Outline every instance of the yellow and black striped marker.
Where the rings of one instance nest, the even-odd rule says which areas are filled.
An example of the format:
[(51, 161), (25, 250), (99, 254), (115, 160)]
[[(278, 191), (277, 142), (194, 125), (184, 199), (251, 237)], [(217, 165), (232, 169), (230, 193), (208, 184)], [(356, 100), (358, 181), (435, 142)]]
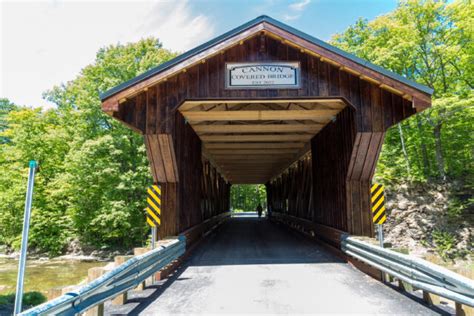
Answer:
[(379, 184), (374, 184), (371, 188), (371, 200), (373, 220), (373, 223), (378, 224), (383, 224), (386, 220), (385, 200), (384, 191), (384, 186)]
[(160, 226), (161, 222), (161, 187), (158, 185), (153, 185), (147, 188), (147, 198), (146, 217), (147, 223), (152, 227), (156, 227)]

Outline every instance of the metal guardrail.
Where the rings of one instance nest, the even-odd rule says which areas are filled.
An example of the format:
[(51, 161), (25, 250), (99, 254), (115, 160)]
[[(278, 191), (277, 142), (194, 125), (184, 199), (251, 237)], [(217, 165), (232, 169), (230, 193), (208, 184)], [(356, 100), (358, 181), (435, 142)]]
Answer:
[(83, 312), (124, 292), (136, 287), (145, 280), (184, 254), (186, 246), (186, 237), (180, 236), (176, 239), (168, 239), (169, 242), (164, 245), (160, 245), (155, 249), (148, 252), (142, 255), (134, 257), (107, 273), (75, 291), (67, 293), (57, 298), (18, 314), (31, 316), (36, 315), (75, 315)]
[(424, 260), (400, 253), (371, 244), (347, 235), (341, 237), (341, 248), (344, 253), (372, 266), (384, 272), (417, 288), (440, 296), (468, 306), (474, 307), (474, 281), (468, 278), (462, 276), (447, 269), (436, 265)]

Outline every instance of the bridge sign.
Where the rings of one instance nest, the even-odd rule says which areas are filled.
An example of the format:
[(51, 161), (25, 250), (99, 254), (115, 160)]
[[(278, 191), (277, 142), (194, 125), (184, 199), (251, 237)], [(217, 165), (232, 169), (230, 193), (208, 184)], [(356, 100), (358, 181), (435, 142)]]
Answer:
[(152, 228), (157, 227), (161, 225), (161, 187), (158, 185), (153, 185), (147, 188), (147, 197), (146, 218), (147, 222)]
[(386, 221), (385, 198), (384, 190), (384, 186), (379, 184), (374, 184), (371, 188), (371, 200), (373, 219), (373, 223), (378, 224), (382, 224)]

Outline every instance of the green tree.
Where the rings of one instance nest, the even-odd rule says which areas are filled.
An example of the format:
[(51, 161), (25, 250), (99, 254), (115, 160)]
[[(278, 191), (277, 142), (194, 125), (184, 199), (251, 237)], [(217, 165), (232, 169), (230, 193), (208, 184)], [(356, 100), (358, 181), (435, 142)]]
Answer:
[(238, 185), (231, 185), (231, 207), (235, 210), (250, 211), (252, 212), (256, 210), (257, 205), (262, 205), (265, 209), (266, 205), (266, 189), (264, 185), (259, 185), (242, 184)]
[[(5, 98), (0, 98), (0, 133), (7, 129), (8, 125), (7, 120), (7, 116), (9, 113), (17, 108), (14, 104), (7, 99)], [(4, 136), (0, 136), (0, 145), (5, 143), (9, 141), (9, 139)]]
[(390, 129), (387, 133), (380, 160), (377, 169), (377, 177), (389, 180), (421, 180), (436, 179), (444, 181), (448, 178), (466, 177), (471, 180), (473, 173), (473, 113), (474, 96), (472, 89), (473, 80), (474, 34), (472, 26), (474, 22), (474, 6), (472, 1), (455, 1), (449, 4), (445, 1), (423, 0), (408, 0), (400, 2), (396, 10), (371, 21), (359, 20), (343, 33), (334, 36), (332, 42), (341, 48), (435, 89), (433, 107), (413, 117)]
[(0, 147), (0, 243), (17, 248), (20, 239), (28, 163), (32, 158), (40, 161), (40, 171), (37, 175), (34, 194), (30, 242), (32, 247), (55, 254), (61, 253), (70, 238), (78, 237), (84, 242), (96, 246), (105, 246), (127, 248), (144, 242), (146, 236), (143, 209), (145, 205), (145, 188), (152, 182), (142, 138), (102, 112), (99, 94), (156, 66), (175, 56), (172, 52), (165, 50), (157, 39), (150, 38), (135, 43), (113, 45), (99, 50), (94, 63), (85, 67), (75, 79), (46, 92), (44, 96), (58, 107), (46, 111), (16, 107), (4, 99), (0, 104), (0, 137), (10, 140)]

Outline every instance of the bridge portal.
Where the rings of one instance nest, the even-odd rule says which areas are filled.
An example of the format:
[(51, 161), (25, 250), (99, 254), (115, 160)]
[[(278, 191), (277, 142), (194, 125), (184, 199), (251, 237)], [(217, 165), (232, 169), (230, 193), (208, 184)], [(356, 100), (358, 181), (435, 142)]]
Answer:
[(154, 181), (162, 185), (162, 225), (159, 232), (162, 237), (177, 234), (229, 210), (230, 185), (244, 183), (266, 184), (268, 205), (275, 217), (288, 217), (310, 227), (311, 234), (337, 247), (340, 234), (346, 232), (356, 235), (370, 236), (374, 234), (369, 202), (369, 188), (386, 129), (431, 105), (432, 90), (354, 56), (271, 18), (261, 16), (104, 93), (102, 97), (102, 108), (107, 113), (143, 135)]

